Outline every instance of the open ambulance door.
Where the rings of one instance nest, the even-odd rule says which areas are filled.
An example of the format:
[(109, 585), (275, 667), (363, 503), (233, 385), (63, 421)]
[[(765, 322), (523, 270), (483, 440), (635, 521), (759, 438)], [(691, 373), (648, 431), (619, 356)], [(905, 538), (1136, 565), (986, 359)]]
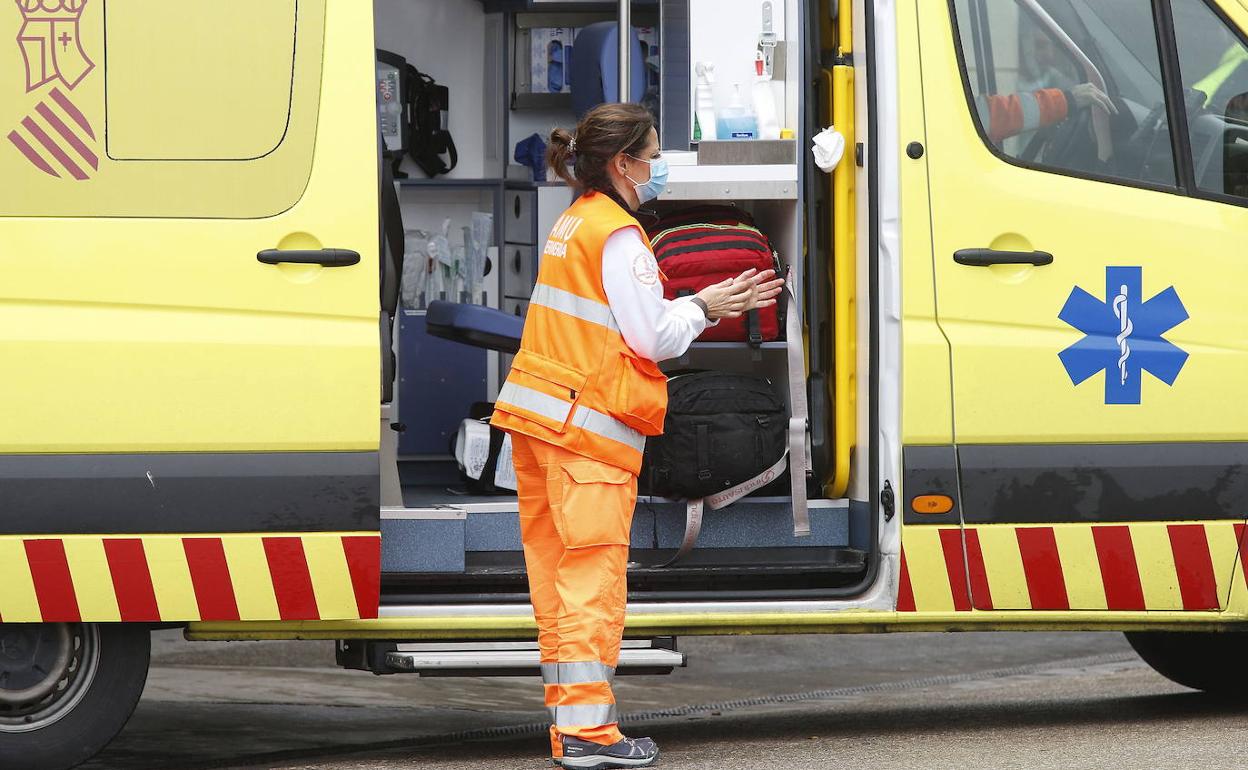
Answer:
[[(937, 317), (951, 352), (954, 444), (928, 452), (932, 478), (944, 475), (960, 497), (953, 511), (923, 518), (937, 525), (906, 541), (917, 610), (1219, 610), (1229, 599), (1248, 492), (1248, 412), (1240, 408), (1248, 365), (1248, 316), (1243, 313), (1243, 234), (1248, 231), (1246, 99), (1248, 14), (1242, 5), (1191, 0), (1092, 2), (1088, 0), (956, 0), (918, 4), (927, 148), (902, 163), (927, 163)], [(915, 572), (933, 564), (929, 584)], [(908, 500), (928, 490), (910, 488)]]
[(0, 428), (0, 623), (350, 619), (377, 615), (379, 581), (377, 168), (370, 6), (332, 0), (284, 0), (239, 4), (212, 0), (88, 2), (20, 2), (0, 19), (0, 325), (0, 400), (8, 407)]

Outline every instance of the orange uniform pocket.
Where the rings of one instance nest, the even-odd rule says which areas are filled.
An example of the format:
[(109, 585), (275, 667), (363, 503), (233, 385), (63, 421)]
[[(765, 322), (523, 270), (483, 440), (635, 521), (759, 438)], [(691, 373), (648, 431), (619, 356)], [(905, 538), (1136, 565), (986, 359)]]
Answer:
[(587, 375), (561, 363), (522, 349), (513, 360), (510, 373), (497, 399), (496, 409), (530, 420), (552, 431), (564, 432), (587, 381)]
[(613, 416), (644, 435), (653, 436), (661, 434), (668, 401), (667, 377), (653, 361), (622, 353), (615, 405)]
[(555, 473), (547, 481), (554, 489), (549, 489), (551, 501), (558, 500), (558, 506), (552, 506), (556, 525), (565, 547), (572, 549), (604, 545), (628, 545), (630, 541), (631, 523), (637, 492), (637, 477), (626, 470), (593, 460), (563, 462), (551, 468)]

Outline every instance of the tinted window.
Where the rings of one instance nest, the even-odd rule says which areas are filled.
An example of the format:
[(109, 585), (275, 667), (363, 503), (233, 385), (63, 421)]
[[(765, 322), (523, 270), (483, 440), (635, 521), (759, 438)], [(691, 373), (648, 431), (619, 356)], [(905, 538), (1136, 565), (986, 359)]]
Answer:
[(1197, 187), (1203, 191), (1248, 199), (1248, 46), (1202, 0), (1175, 0), (1172, 4), (1182, 81), (1184, 87), (1193, 163)]
[(1175, 185), (1175, 173), (1154, 20), (1150, 0), (954, 0), (958, 32), (974, 114), (984, 136), (998, 151), (1015, 160), (1058, 171), (1111, 177), (1152, 184)]

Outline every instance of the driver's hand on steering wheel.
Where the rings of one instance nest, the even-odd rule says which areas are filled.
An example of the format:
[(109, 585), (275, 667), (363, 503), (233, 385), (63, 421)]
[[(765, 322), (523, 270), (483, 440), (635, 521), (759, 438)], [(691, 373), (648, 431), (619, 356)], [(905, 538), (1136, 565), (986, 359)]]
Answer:
[(1073, 98), (1076, 107), (1081, 109), (1094, 106), (1111, 115), (1115, 115), (1119, 112), (1108, 95), (1091, 83), (1083, 83), (1073, 87), (1070, 92)]

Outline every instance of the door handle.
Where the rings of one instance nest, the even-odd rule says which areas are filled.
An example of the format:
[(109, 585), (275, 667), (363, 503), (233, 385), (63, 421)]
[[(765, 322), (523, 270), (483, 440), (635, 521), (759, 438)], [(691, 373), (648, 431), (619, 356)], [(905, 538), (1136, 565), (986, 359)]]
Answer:
[(257, 260), (264, 264), (275, 265), (283, 263), (304, 264), (316, 264), (328, 267), (338, 267), (351, 266), (359, 263), (361, 258), (359, 253), (353, 250), (328, 248), (317, 250), (292, 250), (270, 249), (260, 251), (257, 255)]
[(959, 264), (969, 266), (1015, 265), (1024, 265), (1028, 264), (1038, 266), (1050, 265), (1055, 259), (1051, 253), (1040, 251), (1022, 252), (987, 249), (964, 249), (954, 253), (954, 260)]

